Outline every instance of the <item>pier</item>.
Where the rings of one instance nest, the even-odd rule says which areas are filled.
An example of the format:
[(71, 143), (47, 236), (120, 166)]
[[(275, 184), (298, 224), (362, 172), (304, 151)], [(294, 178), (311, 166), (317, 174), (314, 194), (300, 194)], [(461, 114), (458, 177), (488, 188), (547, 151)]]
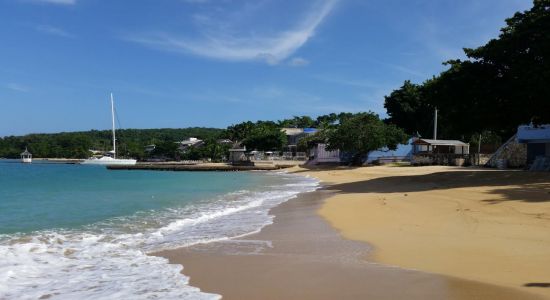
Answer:
[(110, 170), (147, 170), (170, 171), (251, 171), (255, 170), (260, 171), (264, 171), (277, 170), (287, 168), (294, 166), (293, 164), (267, 164), (245, 165), (217, 164), (213, 163), (203, 164), (172, 164), (160, 163), (162, 164), (154, 163), (137, 163), (139, 164), (126, 166), (122, 165), (116, 165), (106, 166)]

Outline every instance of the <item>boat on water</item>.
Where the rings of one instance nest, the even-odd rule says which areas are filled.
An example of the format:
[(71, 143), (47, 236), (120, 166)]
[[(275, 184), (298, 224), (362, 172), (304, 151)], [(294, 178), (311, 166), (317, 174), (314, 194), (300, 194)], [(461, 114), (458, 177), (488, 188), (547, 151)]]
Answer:
[(111, 101), (112, 127), (113, 150), (108, 152), (102, 156), (98, 157), (94, 156), (82, 161), (81, 164), (88, 165), (135, 165), (137, 161), (135, 159), (117, 158), (116, 153), (116, 136), (115, 123), (114, 104), (113, 95), (112, 92), (110, 96)]
[(23, 163), (32, 163), (32, 155), (25, 147), (25, 151), (20, 154), (22, 164)]

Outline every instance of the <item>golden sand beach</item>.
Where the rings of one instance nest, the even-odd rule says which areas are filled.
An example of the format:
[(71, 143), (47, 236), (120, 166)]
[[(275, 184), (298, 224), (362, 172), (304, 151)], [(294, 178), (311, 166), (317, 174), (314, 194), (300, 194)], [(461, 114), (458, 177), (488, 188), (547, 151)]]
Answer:
[(370, 243), (375, 249), (368, 258), (385, 264), (504, 286), (535, 293), (550, 298), (550, 174), (518, 171), (503, 171), (435, 166), (431, 167), (398, 167), (382, 166), (351, 169), (313, 170), (296, 169), (296, 172), (309, 174), (322, 180), (335, 195), (326, 201), (318, 212), (346, 238)]
[(173, 263), (184, 264), (183, 272), (190, 277), (190, 284), (209, 292), (221, 294), (224, 299), (502, 299), (535, 299), (550, 298), (550, 194), (550, 174), (443, 167), (382, 167), (316, 169), (294, 168), (291, 172), (318, 177), (325, 184), (322, 190), (302, 195), (273, 209), (274, 223), (258, 233), (239, 239), (166, 251), (154, 254), (166, 257)]

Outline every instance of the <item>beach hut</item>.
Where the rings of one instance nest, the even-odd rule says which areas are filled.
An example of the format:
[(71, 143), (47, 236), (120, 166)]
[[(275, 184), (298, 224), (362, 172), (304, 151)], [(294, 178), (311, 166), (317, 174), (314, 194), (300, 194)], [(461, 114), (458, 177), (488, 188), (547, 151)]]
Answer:
[(458, 140), (442, 140), (426, 139), (418, 138), (413, 143), (413, 154), (455, 154), (460, 155), (469, 154), (469, 144)]
[(25, 151), (20, 154), (21, 160), (24, 163), (31, 163), (32, 161), (32, 155), (25, 147)]
[(154, 144), (149, 144), (151, 145), (147, 145), (144, 147), (144, 151), (147, 153), (150, 153), (154, 151), (156, 149), (156, 145)]
[(334, 150), (330, 151), (326, 149), (327, 145), (323, 143), (318, 143), (314, 148), (310, 150), (310, 155), (311, 159), (310, 164), (341, 164), (341, 154), (340, 150)]
[(413, 150), (412, 163), (421, 165), (426, 164), (455, 165), (463, 165), (469, 158), (469, 144), (458, 140), (451, 140), (429, 139), (417, 138), (413, 143)]
[(229, 149), (229, 157), (228, 161), (233, 165), (255, 165), (251, 162), (249, 157), (246, 153), (246, 147), (241, 147), (243, 148), (235, 148)]
[(185, 152), (191, 148), (192, 147), (201, 147), (204, 143), (204, 141), (200, 139), (194, 137), (190, 137), (190, 138), (184, 140), (180, 142), (177, 142), (179, 145), (178, 149), (183, 152)]
[(291, 152), (293, 158), (298, 155), (297, 152), (297, 146), (300, 140), (310, 135), (315, 134), (318, 130), (315, 128), (282, 128), (281, 131), (286, 135), (287, 139), (287, 146), (285, 146), (286, 152)]
[(542, 170), (550, 171), (550, 124), (540, 125), (523, 125), (518, 127), (517, 138), (518, 143), (525, 144), (527, 145), (527, 155), (526, 162), (527, 166), (530, 166), (530, 169), (535, 171)]

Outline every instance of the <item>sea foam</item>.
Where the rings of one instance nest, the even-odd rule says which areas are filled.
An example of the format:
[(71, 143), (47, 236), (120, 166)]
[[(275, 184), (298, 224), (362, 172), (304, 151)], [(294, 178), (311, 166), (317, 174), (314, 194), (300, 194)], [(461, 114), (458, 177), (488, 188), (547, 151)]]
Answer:
[(188, 285), (188, 278), (180, 273), (182, 266), (170, 265), (166, 259), (146, 254), (154, 251), (237, 238), (259, 231), (262, 227), (272, 223), (273, 216), (268, 214), (269, 209), (302, 193), (315, 190), (319, 183), (314, 179), (281, 173), (268, 173), (264, 176), (278, 176), (279, 183), (259, 190), (242, 190), (183, 207), (137, 214), (133, 216), (116, 218), (90, 225), (81, 230), (71, 230), (41, 231), (30, 234), (3, 235), (0, 240), (0, 299), (191, 299), (220, 299), (219, 295), (205, 293), (194, 287)]

